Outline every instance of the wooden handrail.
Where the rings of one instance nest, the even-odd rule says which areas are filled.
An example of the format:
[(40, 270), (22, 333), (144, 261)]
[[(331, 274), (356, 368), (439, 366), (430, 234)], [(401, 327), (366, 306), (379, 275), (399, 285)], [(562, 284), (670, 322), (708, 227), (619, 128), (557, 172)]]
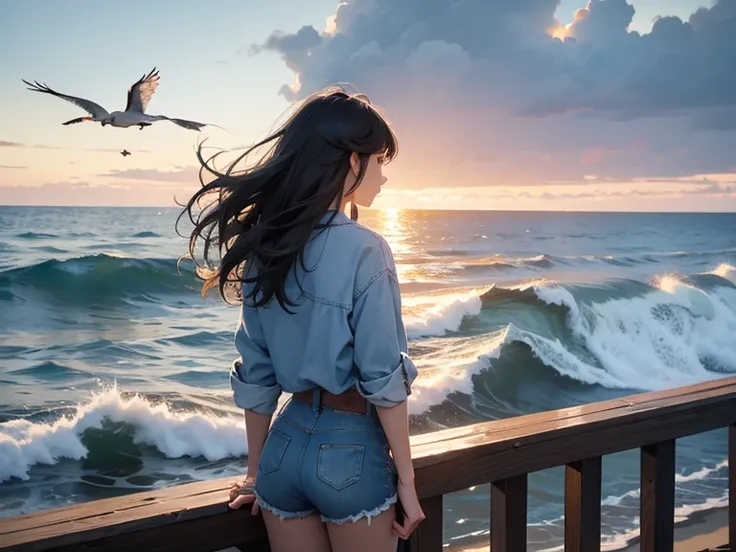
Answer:
[[(412, 552), (442, 551), (442, 495), (480, 484), (491, 483), (493, 552), (526, 550), (526, 499), (527, 473), (557, 466), (566, 466), (565, 535), (567, 550), (598, 550), (600, 545), (601, 456), (634, 448), (642, 448), (642, 551), (671, 549), (674, 514), (674, 439), (722, 427), (729, 427), (729, 473), (730, 497), (736, 492), (736, 376), (679, 388), (457, 428), (413, 437), (412, 446), (418, 491), (428, 518), (409, 541)], [(231, 512), (224, 502), (231, 479), (219, 479), (75, 505), (0, 521), (0, 551), (127, 550), (131, 549), (186, 552), (209, 552), (235, 545), (252, 552), (269, 550), (261, 517), (252, 517), (244, 510)], [(733, 544), (736, 525), (736, 503), (729, 501), (730, 540)]]

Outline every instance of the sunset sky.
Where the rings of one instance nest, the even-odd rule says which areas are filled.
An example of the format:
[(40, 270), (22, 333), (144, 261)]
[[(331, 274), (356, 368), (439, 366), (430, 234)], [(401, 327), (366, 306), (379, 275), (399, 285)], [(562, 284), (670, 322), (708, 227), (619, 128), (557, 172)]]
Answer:
[[(234, 148), (260, 138), (294, 101), (330, 82), (352, 82), (385, 110), (400, 137), (401, 155), (386, 169), (390, 181), (375, 206), (466, 209), (709, 211), (736, 211), (736, 0), (590, 0), (467, 0), (349, 0), (339, 5), (336, 0), (215, 0), (211, 3), (187, 0), (104, 2), (91, 0), (27, 0), (3, 3), (0, 12), (0, 204), (69, 205), (173, 205), (173, 198), (185, 199), (197, 184), (196, 142), (207, 136), (213, 147)], [(119, 129), (86, 123), (63, 127), (61, 123), (86, 113), (58, 98), (28, 91), (20, 79), (43, 81), (59, 92), (95, 100), (110, 111), (125, 108), (127, 87), (156, 65), (162, 78), (147, 112), (218, 124), (198, 134), (163, 121), (145, 129)], [(134, 154), (124, 158), (118, 152), (125, 148)]]

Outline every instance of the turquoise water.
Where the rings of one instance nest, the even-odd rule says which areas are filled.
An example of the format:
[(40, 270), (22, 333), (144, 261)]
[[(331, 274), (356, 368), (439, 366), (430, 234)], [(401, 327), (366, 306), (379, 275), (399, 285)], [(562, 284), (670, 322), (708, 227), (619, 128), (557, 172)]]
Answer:
[[(736, 215), (366, 211), (362, 220), (385, 235), (394, 249), (401, 279), (410, 352), (421, 369), (410, 404), (414, 433), (602, 400), (638, 392), (679, 386), (736, 373)], [(246, 449), (241, 414), (232, 406), (226, 375), (235, 353), (231, 338), (239, 312), (222, 304), (215, 294), (203, 300), (190, 264), (175, 262), (187, 244), (174, 231), (175, 209), (0, 207), (0, 515), (8, 516), (71, 503), (215, 477), (241, 477)], [(725, 433), (718, 431), (678, 441), (678, 517), (727, 501)], [(638, 453), (633, 451), (604, 458), (603, 520), (606, 548), (616, 548), (636, 531), (638, 508)], [(530, 475), (529, 517), (532, 548), (551, 548), (562, 539), (563, 472), (561, 468)], [(451, 541), (481, 535), (488, 531), (488, 489), (484, 485), (446, 497), (445, 539)]]

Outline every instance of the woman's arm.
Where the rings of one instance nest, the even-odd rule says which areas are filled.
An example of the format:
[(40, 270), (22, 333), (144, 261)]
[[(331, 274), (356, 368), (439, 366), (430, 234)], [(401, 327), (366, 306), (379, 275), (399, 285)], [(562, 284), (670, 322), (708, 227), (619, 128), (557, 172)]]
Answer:
[(411, 390), (411, 385), (417, 374), (417, 368), (407, 354), (408, 343), (402, 317), (400, 291), (390, 250), (377, 250), (366, 258), (367, 270), (361, 270), (358, 279), (358, 294), (354, 301), (351, 323), (354, 335), (354, 359), (359, 371), (357, 388), (361, 395), (375, 406), (393, 456), (400, 479), (407, 482), (414, 480), (409, 439), (409, 425), (407, 400)]
[[(262, 414), (245, 408), (244, 415), (248, 448), (247, 471), (245, 482), (242, 486), (235, 484), (231, 490), (229, 506), (235, 510), (246, 504), (252, 504), (251, 514), (256, 515), (259, 509), (252, 490), (254, 488), (260, 456), (266, 439), (273, 414)], [(242, 493), (243, 488), (248, 489), (246, 493)]]
[(356, 386), (360, 394), (375, 406), (398, 472), (397, 495), (404, 514), (403, 523), (393, 522), (394, 532), (405, 540), (425, 517), (417, 496), (410, 448), (407, 398), (411, 391), (411, 385), (417, 374), (417, 368), (407, 354), (408, 345), (401, 310), (401, 297), (392, 256), (387, 247), (373, 257), (373, 270), (359, 270), (351, 320), (354, 337), (354, 359), (359, 372), (359, 378)]
[[(247, 475), (243, 485), (233, 484), (230, 493), (230, 508), (237, 509), (246, 504), (252, 504), (251, 512), (254, 516), (258, 513), (259, 508), (252, 490), (254, 489), (259, 460), (268, 432), (272, 416), (271, 414), (260, 414), (252, 410), (244, 409), (244, 416), (248, 446)], [(244, 488), (247, 492), (243, 493)]]
[(242, 358), (233, 362), (230, 373), (230, 382), (236, 405), (243, 409), (248, 447), (248, 479), (255, 479), (258, 464), (272, 418), (282, 391), (277, 379), (256, 309), (244, 306), (235, 339), (236, 347)]
[(376, 407), (377, 412), (395, 462), (399, 479), (401, 481), (409, 484), (413, 483), (414, 477), (414, 472), (411, 455), (409, 436), (409, 430), (407, 400), (402, 402), (392, 407)]
[(393, 520), (393, 529), (399, 537), (407, 540), (418, 524), (426, 518), (417, 496), (414, 478), (414, 471), (412, 462), (409, 437), (407, 401), (403, 401), (392, 407), (375, 406), (392, 453), (397, 470), (398, 476), (397, 490), (399, 502), (403, 510), (403, 519), (401, 524), (397, 520)]
[(244, 414), (248, 447), (247, 472), (247, 479), (254, 480), (256, 476), (261, 453), (266, 439), (272, 418), (272, 414), (260, 414), (252, 410), (245, 410)]

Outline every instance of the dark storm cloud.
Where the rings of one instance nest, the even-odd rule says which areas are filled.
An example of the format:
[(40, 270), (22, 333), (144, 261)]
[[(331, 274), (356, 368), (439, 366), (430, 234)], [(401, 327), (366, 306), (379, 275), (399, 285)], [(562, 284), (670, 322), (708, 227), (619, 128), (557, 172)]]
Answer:
[(326, 83), (347, 80), (368, 88), (377, 76), (420, 72), (440, 75), (450, 71), (469, 95), (487, 105), (540, 116), (577, 109), (589, 109), (621, 119), (663, 114), (679, 114), (679, 110), (720, 106), (736, 107), (736, 76), (732, 60), (736, 58), (736, 0), (720, 0), (715, 6), (698, 10), (686, 22), (674, 17), (659, 18), (648, 35), (627, 31), (636, 10), (624, 0), (591, 0), (566, 28), (564, 43), (550, 36), (550, 30), (559, 24), (553, 19), (558, 0), (434, 0), (426, 2), (403, 0), (376, 0), (362, 3), (351, 2), (340, 4), (336, 16), (337, 33), (330, 37), (308, 25), (293, 33), (275, 32), (256, 50), (271, 50), (279, 53), (291, 69), (298, 73), (302, 87), (297, 97), (314, 91)]
[[(676, 17), (660, 17), (647, 35), (627, 30), (636, 11), (626, 0), (592, 0), (569, 22), (557, 22), (554, 17), (558, 0), (348, 0), (337, 7), (332, 35), (307, 26), (293, 33), (277, 31), (254, 50), (277, 52), (298, 77), (299, 87), (285, 84), (280, 93), (295, 100), (334, 82), (351, 82), (386, 109), (409, 146), (404, 150), (414, 156), (443, 151), (449, 165), (469, 156), (481, 160), (488, 178), (477, 184), (494, 183), (494, 174), (507, 183), (509, 173), (528, 183), (561, 179), (575, 179), (591, 173), (618, 178), (683, 175), (730, 171), (736, 164), (732, 144), (736, 143), (736, 0), (720, 0), (711, 7), (698, 9), (686, 22)], [(430, 175), (415, 165), (413, 177), (423, 178)]]

